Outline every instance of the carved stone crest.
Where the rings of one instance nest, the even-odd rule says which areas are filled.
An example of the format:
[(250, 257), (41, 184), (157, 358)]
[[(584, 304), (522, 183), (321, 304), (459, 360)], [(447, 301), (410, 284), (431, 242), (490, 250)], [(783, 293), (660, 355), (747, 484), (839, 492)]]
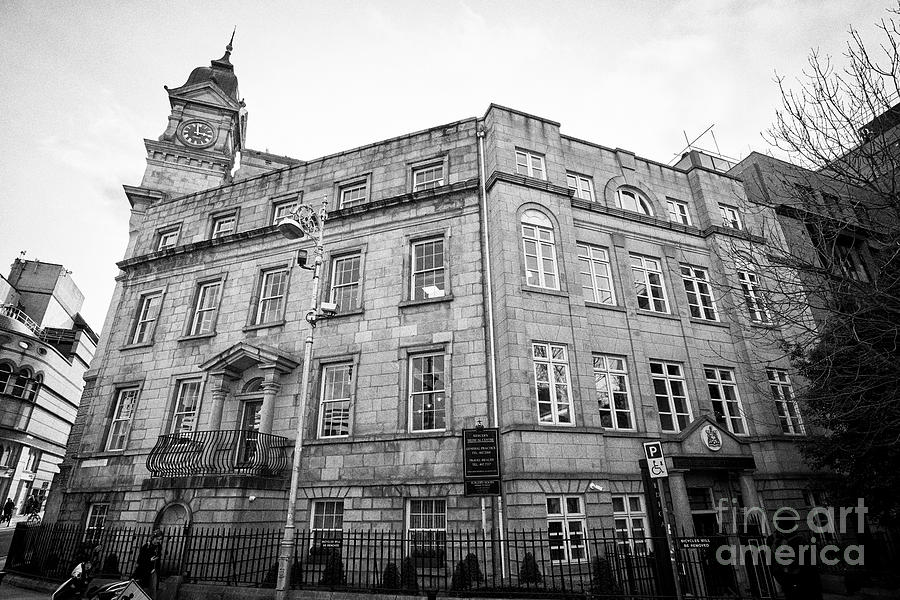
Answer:
[(722, 439), (719, 430), (711, 424), (706, 424), (700, 431), (701, 438), (705, 446), (712, 451), (719, 451), (722, 447)]

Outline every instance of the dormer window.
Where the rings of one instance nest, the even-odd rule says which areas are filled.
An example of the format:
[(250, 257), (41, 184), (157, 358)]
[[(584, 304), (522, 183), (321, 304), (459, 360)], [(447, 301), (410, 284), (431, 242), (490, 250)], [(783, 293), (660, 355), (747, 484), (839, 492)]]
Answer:
[(618, 207), (624, 210), (635, 212), (649, 216), (653, 216), (653, 212), (649, 200), (640, 192), (634, 189), (620, 188), (616, 193), (616, 203)]

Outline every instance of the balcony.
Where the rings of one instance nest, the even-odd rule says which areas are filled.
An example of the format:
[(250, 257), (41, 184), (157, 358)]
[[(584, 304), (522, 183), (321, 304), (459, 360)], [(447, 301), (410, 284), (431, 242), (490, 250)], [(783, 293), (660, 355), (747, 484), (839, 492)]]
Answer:
[(177, 477), (243, 475), (270, 477), (278, 477), (288, 469), (291, 440), (283, 437), (250, 430), (220, 430), (191, 432), (163, 435), (159, 437), (155, 446), (148, 456), (147, 465), (152, 477)]
[(41, 329), (35, 321), (24, 312), (11, 304), (4, 304), (0, 306), (0, 324), (12, 330), (38, 337), (41, 333)]

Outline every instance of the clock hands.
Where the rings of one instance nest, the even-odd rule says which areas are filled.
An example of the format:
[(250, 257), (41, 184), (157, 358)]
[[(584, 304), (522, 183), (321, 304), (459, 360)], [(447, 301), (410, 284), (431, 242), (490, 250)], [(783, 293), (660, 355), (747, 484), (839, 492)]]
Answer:
[(214, 138), (214, 132), (210, 126), (202, 122), (192, 122), (184, 125), (181, 130), (183, 140), (189, 144), (199, 146), (209, 144)]

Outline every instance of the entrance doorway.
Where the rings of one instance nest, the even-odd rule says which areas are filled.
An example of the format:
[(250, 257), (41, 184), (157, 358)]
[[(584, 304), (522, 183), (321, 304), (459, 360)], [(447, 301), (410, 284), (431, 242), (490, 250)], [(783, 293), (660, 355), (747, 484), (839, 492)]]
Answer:
[(252, 466), (256, 458), (258, 447), (258, 434), (260, 427), (261, 418), (262, 400), (257, 399), (243, 401), (243, 414), (239, 433), (238, 466)]
[(189, 509), (182, 503), (173, 503), (163, 508), (157, 516), (154, 523), (154, 528), (159, 529), (163, 532), (163, 548), (161, 564), (161, 572), (166, 575), (179, 574), (183, 570), (181, 564), (185, 542), (188, 538), (188, 529), (191, 519)]

